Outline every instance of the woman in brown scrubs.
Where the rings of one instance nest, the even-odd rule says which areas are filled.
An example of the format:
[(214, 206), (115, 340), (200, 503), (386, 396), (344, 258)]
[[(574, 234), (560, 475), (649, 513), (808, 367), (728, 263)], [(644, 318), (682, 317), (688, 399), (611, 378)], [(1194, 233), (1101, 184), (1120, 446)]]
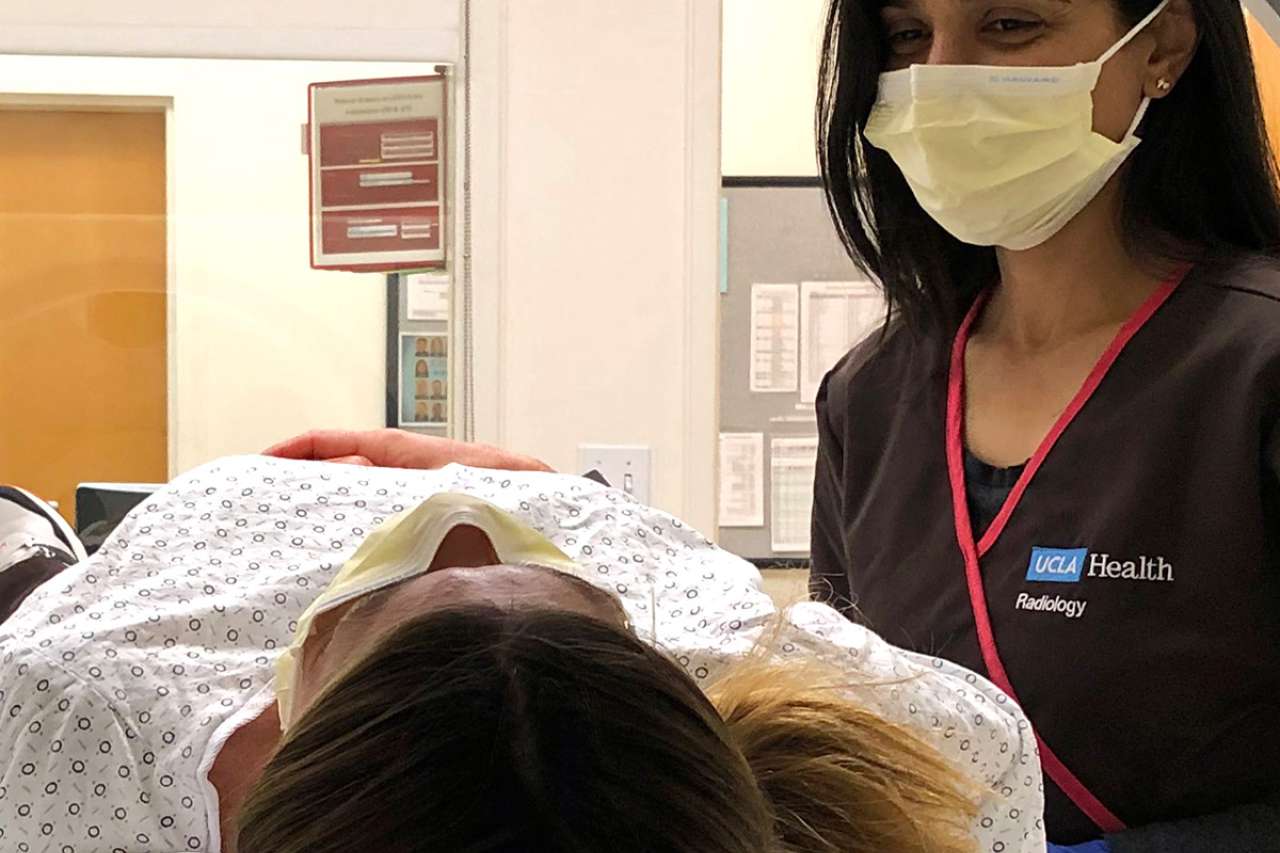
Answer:
[(1082, 851), (1272, 851), (1280, 842), (1280, 488), (1280, 207), (1241, 6), (1229, 0), (835, 0), (829, 11), (819, 105), (820, 157), (829, 204), (850, 255), (883, 286), (891, 308), (886, 328), (851, 352), (826, 379), (818, 399), (820, 443), (813, 535), (812, 591), (902, 646), (947, 657), (984, 673), (1022, 703), (1042, 741), (1049, 840)]

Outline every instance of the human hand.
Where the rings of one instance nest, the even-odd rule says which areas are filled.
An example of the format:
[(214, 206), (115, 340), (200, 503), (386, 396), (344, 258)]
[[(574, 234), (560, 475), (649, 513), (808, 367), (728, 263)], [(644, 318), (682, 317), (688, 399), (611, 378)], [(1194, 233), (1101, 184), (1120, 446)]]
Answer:
[(502, 470), (551, 472), (550, 468), (539, 460), (486, 445), (469, 443), (393, 429), (367, 431), (325, 430), (312, 431), (280, 443), (264, 451), (264, 455), (283, 458), (322, 461), (378, 467), (432, 469), (455, 463), (476, 467)]

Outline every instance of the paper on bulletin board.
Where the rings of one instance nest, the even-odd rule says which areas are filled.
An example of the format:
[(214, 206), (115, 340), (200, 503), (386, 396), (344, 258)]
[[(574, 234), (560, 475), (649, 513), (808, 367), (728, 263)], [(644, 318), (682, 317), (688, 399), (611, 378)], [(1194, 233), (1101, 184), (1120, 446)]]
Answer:
[(402, 333), (400, 337), (400, 355), (399, 426), (404, 427), (418, 427), (447, 428), (449, 421), (449, 339), (446, 334)]
[(720, 202), (720, 227), (719, 246), (720, 250), (719, 273), (720, 277), (719, 290), (720, 294), (727, 294), (729, 289), (729, 198), (721, 197)]
[(823, 377), (852, 347), (871, 333), (884, 318), (885, 306), (883, 297), (873, 284), (865, 282), (805, 282), (801, 284), (800, 303), (800, 393), (802, 403), (814, 403)]
[(812, 508), (814, 476), (817, 458), (818, 436), (791, 438), (774, 438), (771, 442), (771, 530), (772, 550), (778, 553), (809, 553), (811, 538), (810, 531)]
[(783, 393), (796, 391), (799, 377), (799, 324), (798, 320), (799, 288), (797, 284), (753, 284), (751, 297), (750, 390), (756, 393)]
[(436, 321), (447, 322), (449, 318), (449, 299), (450, 283), (448, 275), (428, 274), (411, 274), (404, 277), (406, 292), (406, 318), (413, 321)]
[(720, 474), (719, 527), (764, 527), (764, 433), (721, 433), (719, 452)]

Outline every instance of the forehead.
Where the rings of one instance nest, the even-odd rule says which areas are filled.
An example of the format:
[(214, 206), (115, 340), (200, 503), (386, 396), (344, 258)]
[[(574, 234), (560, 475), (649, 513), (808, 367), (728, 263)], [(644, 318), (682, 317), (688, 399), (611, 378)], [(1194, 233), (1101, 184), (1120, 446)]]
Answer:
[(1114, 13), (1115, 7), (1113, 0), (872, 0), (873, 7), (885, 10), (898, 10), (939, 15), (980, 15), (996, 10), (1010, 11), (1022, 9), (1042, 15), (1056, 17), (1067, 14), (1099, 12)]
[(612, 622), (625, 624), (625, 615), (619, 602), (611, 594), (569, 574), (542, 566), (494, 565), (481, 567), (450, 567), (429, 572), (390, 589), (380, 609), (397, 621), (438, 607), (474, 604), (490, 604), (501, 607), (548, 607), (571, 611)]

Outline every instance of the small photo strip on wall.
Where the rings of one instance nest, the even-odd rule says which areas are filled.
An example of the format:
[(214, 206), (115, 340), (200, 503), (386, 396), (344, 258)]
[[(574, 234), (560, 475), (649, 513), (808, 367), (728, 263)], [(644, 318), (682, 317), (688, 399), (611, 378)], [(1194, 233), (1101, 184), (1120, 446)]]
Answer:
[(400, 395), (399, 418), (401, 427), (447, 427), (449, 420), (448, 336), (442, 335), (411, 333), (402, 333), (400, 337)]

